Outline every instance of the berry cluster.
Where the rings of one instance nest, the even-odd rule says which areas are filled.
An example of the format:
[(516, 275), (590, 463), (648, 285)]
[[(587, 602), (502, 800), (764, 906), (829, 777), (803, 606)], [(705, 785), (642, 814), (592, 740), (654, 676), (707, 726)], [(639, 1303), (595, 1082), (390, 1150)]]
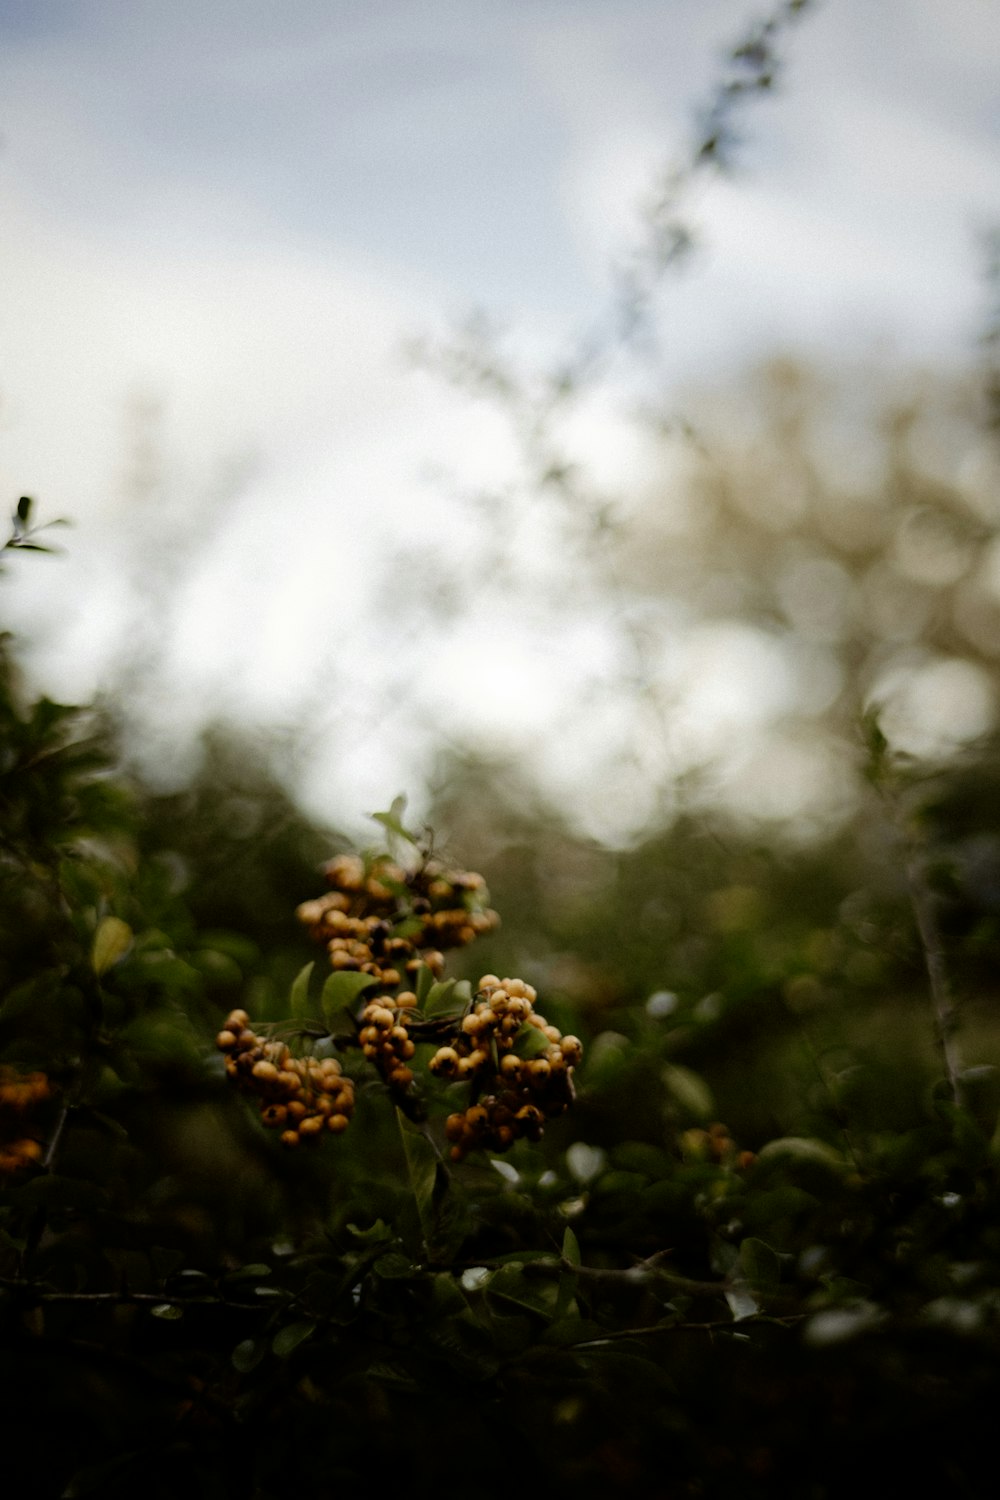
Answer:
[(21, 1074), (6, 1066), (0, 1066), (0, 1176), (12, 1175), (23, 1167), (41, 1160), (44, 1153), (42, 1145), (34, 1136), (28, 1135), (26, 1117), (52, 1096), (52, 1087), (47, 1075), (39, 1071)]
[(332, 968), (372, 974), (386, 990), (414, 979), (424, 966), (437, 978), (444, 967), (443, 950), (465, 945), (498, 925), (497, 914), (485, 906), (485, 882), (474, 872), (450, 871), (437, 859), (427, 859), (418, 869), (408, 872), (384, 855), (367, 862), (357, 855), (339, 855), (326, 866), (325, 873), (331, 891), (298, 907), (297, 915), (315, 941), (325, 945)]
[(751, 1166), (756, 1158), (752, 1151), (739, 1150), (726, 1125), (720, 1122), (713, 1122), (707, 1129), (693, 1128), (683, 1131), (679, 1138), (682, 1155), (688, 1161), (710, 1161), (728, 1168), (745, 1170)]
[[(440, 1047), (428, 1063), (431, 1072), (441, 1078), (472, 1082), (475, 1097), (467, 1110), (449, 1115), (445, 1127), (452, 1159), (459, 1162), (473, 1148), (505, 1152), (521, 1135), (535, 1142), (541, 1137), (545, 1121), (564, 1112), (573, 1101), (572, 1068), (581, 1060), (583, 1048), (578, 1038), (564, 1035), (533, 1008), (537, 997), (535, 989), (520, 979), (501, 979), (491, 974), (480, 979), (475, 1006), (462, 1020), (453, 1044)], [(540, 1031), (548, 1045), (531, 1057), (520, 1056), (514, 1048), (525, 1027)]]
[(226, 1072), (241, 1089), (258, 1097), (262, 1122), (268, 1127), (282, 1130), (281, 1142), (292, 1148), (303, 1140), (318, 1138), (324, 1129), (337, 1134), (347, 1129), (354, 1106), (354, 1082), (343, 1075), (340, 1062), (333, 1058), (295, 1057), (283, 1041), (262, 1039), (249, 1026), (249, 1018), (244, 1010), (233, 1010), (215, 1041), (225, 1056)]
[[(534, 1009), (536, 991), (524, 981), (485, 975), (468, 1010), (441, 1014), (443, 987), (433, 987), (444, 967), (443, 950), (464, 946), (499, 924), (481, 874), (451, 870), (424, 850), (420, 865), (408, 871), (385, 856), (340, 855), (326, 866), (327, 894), (298, 906), (297, 917), (327, 951), (332, 969), (371, 976), (374, 982), (355, 1020), (356, 1034), (333, 1039), (338, 1047), (357, 1046), (382, 1077), (399, 1106), (413, 1118), (423, 1118), (423, 1103), (414, 1091), (413, 1061), (420, 1041), (437, 1045), (428, 1067), (437, 1078), (471, 1085), (467, 1110), (449, 1115), (445, 1128), (455, 1162), (474, 1149), (507, 1150), (520, 1136), (537, 1142), (547, 1120), (565, 1112), (574, 1098), (572, 1071), (583, 1055), (580, 1040), (563, 1034)], [(250, 1028), (246, 1012), (234, 1010), (217, 1039), (230, 1078), (259, 1098), (263, 1123), (283, 1129), (282, 1140), (292, 1146), (302, 1138), (345, 1129), (353, 1107), (353, 1086), (336, 1061), (293, 1058), (285, 1042), (261, 1040)], [(424, 997), (430, 997), (428, 1014), (420, 1013)]]
[(366, 1058), (374, 1064), (386, 1082), (396, 1091), (404, 1091), (413, 1081), (413, 1070), (406, 1065), (413, 1058), (416, 1048), (406, 1025), (410, 1013), (416, 1005), (416, 994), (404, 991), (397, 997), (381, 995), (371, 1000), (365, 1005), (360, 1018), (361, 1027), (358, 1038)]

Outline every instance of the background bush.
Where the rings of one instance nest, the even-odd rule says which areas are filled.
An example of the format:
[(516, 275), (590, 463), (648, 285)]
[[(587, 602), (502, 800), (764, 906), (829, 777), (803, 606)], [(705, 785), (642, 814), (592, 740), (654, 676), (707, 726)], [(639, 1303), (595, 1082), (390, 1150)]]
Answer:
[[(212, 1038), (234, 1004), (263, 1022), (287, 1016), (290, 984), (310, 955), (292, 915), (340, 840), (307, 824), (245, 746), (217, 736), (207, 744), (200, 775), (179, 795), (155, 795), (126, 775), (112, 729), (88, 711), (25, 698), (8, 642), (0, 675), (0, 1123), (5, 1149), (0, 1216), (0, 1351), (7, 1427), (38, 1495), (262, 1496), (381, 1480), (417, 1491), (466, 1483), (485, 1495), (550, 1484), (622, 1495), (836, 1495), (878, 1461), (894, 1480), (970, 1495), (988, 1492), (1000, 1301), (997, 1157), (996, 985), (1000, 871), (994, 747), (915, 776), (869, 725), (868, 790), (855, 818), (822, 844), (766, 843), (720, 814), (685, 817), (624, 851), (579, 836), (496, 767), (456, 756), (441, 766), (434, 822), (439, 846), (487, 877), (504, 926), (463, 955), (451, 972), (518, 974), (537, 986), (545, 1015), (585, 1041), (575, 1109), (501, 1159), (475, 1153), (456, 1167), (441, 1156), (444, 1085), (425, 1128), (398, 1116), (381, 1081), (350, 1060), (361, 1087), (351, 1129), (313, 1151), (285, 1152), (227, 1083)], [(16, 1087), (42, 1075), (42, 1096), (24, 1105)]]

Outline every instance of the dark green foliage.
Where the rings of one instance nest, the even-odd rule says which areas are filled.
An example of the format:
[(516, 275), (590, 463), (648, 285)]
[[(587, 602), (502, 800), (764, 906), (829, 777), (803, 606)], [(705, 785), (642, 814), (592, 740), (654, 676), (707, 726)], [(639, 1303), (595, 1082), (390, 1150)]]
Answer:
[[(585, 845), (537, 807), (529, 817), (480, 784), (485, 768), (452, 766), (436, 821), (465, 860), (482, 865), (506, 924), (464, 957), (465, 974), (524, 973), (553, 1022), (584, 1037), (576, 1108), (504, 1157), (449, 1162), (441, 1122), (459, 1085), (428, 1084), (429, 1124), (408, 1121), (354, 1054), (344, 1060), (359, 1089), (349, 1131), (288, 1153), (228, 1088), (212, 1038), (234, 1004), (261, 1018), (314, 1014), (322, 986), (292, 920), (330, 846), (239, 753), (218, 742), (193, 788), (164, 800), (126, 781), (106, 731), (79, 709), (21, 701), (7, 656), (0, 677), (0, 1087), (41, 1072), (51, 1089), (29, 1112), (0, 1103), (3, 1137), (34, 1140), (36, 1156), (4, 1172), (0, 1194), (0, 1385), (8, 1442), (24, 1461), (26, 1496), (281, 1497), (305, 1487), (322, 1496), (351, 1483), (509, 1495), (512, 1489), (646, 1496), (837, 1496), (873, 1463), (889, 1464), (894, 1485), (985, 1495), (1000, 1329), (1000, 1220), (996, 1173), (996, 775), (990, 756), (914, 788), (901, 780), (827, 848), (761, 849), (730, 828), (686, 821), (625, 853)], [(959, 1073), (947, 1076), (907, 872), (920, 866), (962, 1018)], [(327, 984), (334, 1029), (358, 1003), (356, 976)], [(462, 825), (463, 808), (490, 806), (489, 840)], [(920, 828), (919, 860), (899, 842), (901, 825)], [(429, 1015), (454, 1002), (442, 985), (424, 997)]]

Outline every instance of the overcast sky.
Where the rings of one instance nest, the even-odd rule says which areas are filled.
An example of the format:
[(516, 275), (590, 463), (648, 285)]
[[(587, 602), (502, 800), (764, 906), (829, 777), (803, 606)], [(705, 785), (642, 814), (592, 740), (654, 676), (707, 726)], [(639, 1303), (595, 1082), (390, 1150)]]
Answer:
[[(445, 470), (456, 485), (489, 484), (516, 462), (500, 424), (410, 367), (402, 351), (415, 334), (446, 330), (476, 306), (490, 311), (527, 347), (556, 347), (607, 307), (610, 265), (636, 240), (637, 208), (659, 168), (682, 152), (725, 49), (765, 7), (730, 0), (241, 0), (0, 0), (0, 491), (10, 505), (22, 491), (75, 523), (63, 560), (39, 563), (5, 586), (10, 614), (37, 640), (36, 666), (48, 690), (70, 696), (98, 688), (127, 603), (124, 571), (135, 564), (135, 448), (142, 423), (161, 508), (197, 503), (205, 543), (157, 607), (168, 639), (167, 717), (194, 722), (211, 709), (293, 717), (312, 662), (329, 659), (341, 621), (365, 606), (364, 579), (387, 546), (425, 545), (447, 513), (427, 473)], [(789, 35), (780, 89), (747, 112), (740, 174), (702, 189), (690, 203), (702, 248), (662, 299), (663, 371), (667, 380), (705, 379), (779, 347), (836, 354), (878, 349), (895, 359), (957, 363), (968, 357), (985, 312), (978, 235), (1000, 221), (1000, 9), (994, 0), (819, 0)], [(454, 703), (482, 728), (547, 694), (530, 641), (495, 657), (492, 692), (456, 685)], [(339, 796), (374, 800), (403, 764), (390, 747), (347, 774)], [(588, 433), (593, 453), (621, 456), (612, 421)]]

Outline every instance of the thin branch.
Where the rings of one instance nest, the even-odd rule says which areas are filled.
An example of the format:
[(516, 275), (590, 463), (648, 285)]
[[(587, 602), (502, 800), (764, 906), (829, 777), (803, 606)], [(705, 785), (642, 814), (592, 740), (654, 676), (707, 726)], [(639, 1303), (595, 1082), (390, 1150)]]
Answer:
[(924, 956), (935, 1020), (936, 1037), (954, 1103), (961, 1104), (961, 1065), (955, 1033), (957, 1025), (958, 1011), (951, 989), (934, 898), (927, 882), (925, 862), (918, 852), (913, 851), (907, 861), (906, 870), (908, 889)]
[[(519, 1267), (527, 1277), (556, 1277), (569, 1273), (592, 1285), (640, 1288), (653, 1282), (663, 1283), (677, 1291), (699, 1296), (725, 1297), (733, 1288), (729, 1282), (696, 1280), (662, 1268), (659, 1263), (670, 1251), (662, 1251), (627, 1268), (610, 1268), (590, 1267), (556, 1256), (549, 1258), (523, 1261)], [(483, 1259), (471, 1262), (464, 1269), (504, 1270), (512, 1261)]]
[(614, 1330), (598, 1337), (580, 1341), (565, 1347), (576, 1349), (597, 1348), (609, 1343), (683, 1331), (695, 1331), (712, 1333), (722, 1331), (739, 1333), (746, 1325), (770, 1324), (785, 1327), (793, 1326), (809, 1317), (810, 1313), (797, 1313), (778, 1316), (764, 1313), (749, 1316), (736, 1321), (732, 1319), (717, 1319), (702, 1321), (684, 1321), (668, 1322), (636, 1328)]
[(224, 1308), (248, 1311), (264, 1311), (269, 1309), (269, 1302), (247, 1303), (216, 1295), (198, 1297), (173, 1295), (164, 1293), (144, 1293), (127, 1291), (113, 1292), (65, 1292), (40, 1290), (38, 1284), (30, 1279), (0, 1277), (0, 1287), (12, 1290), (31, 1291), (36, 1302), (117, 1305), (147, 1304), (176, 1306), (181, 1308), (217, 1305)]
[(50, 1170), (66, 1124), (69, 1112), (68, 1104), (63, 1104), (43, 1158), (41, 1165), (45, 1170)]

